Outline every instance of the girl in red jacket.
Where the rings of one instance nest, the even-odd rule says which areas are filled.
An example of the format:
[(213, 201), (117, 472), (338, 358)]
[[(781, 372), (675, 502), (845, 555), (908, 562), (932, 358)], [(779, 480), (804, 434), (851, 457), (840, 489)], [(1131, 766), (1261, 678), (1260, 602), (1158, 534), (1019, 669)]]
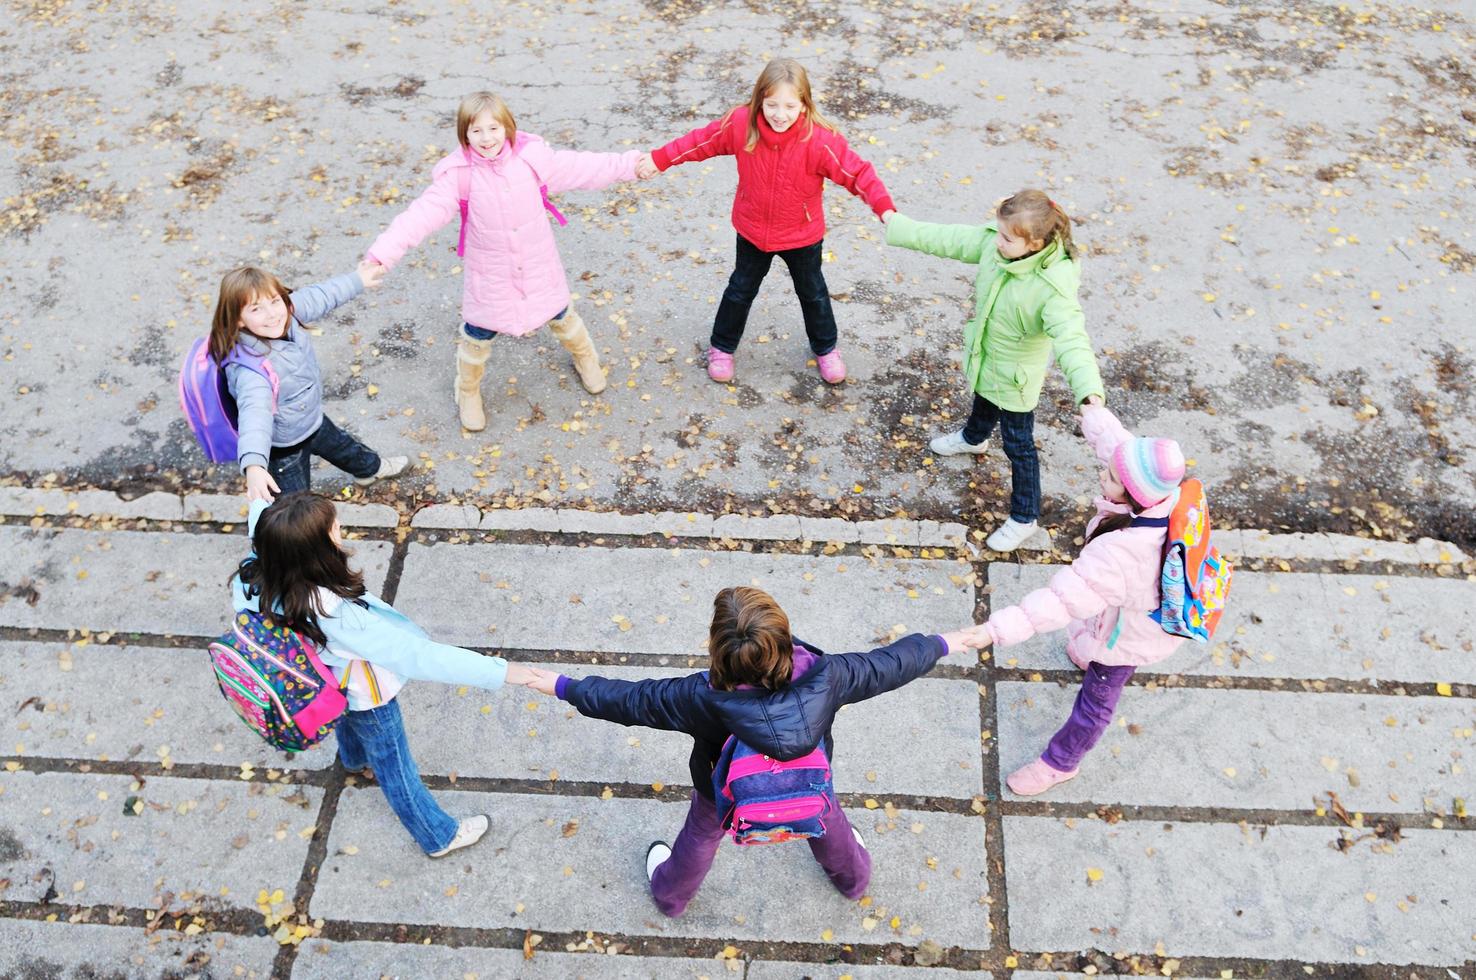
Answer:
[(737, 262), (715, 317), (706, 367), (711, 380), (726, 384), (734, 378), (734, 353), (743, 333), (750, 307), (776, 254), (787, 264), (802, 308), (806, 331), (822, 379), (831, 385), (845, 381), (846, 368), (836, 348), (837, 328), (821, 265), (825, 229), (822, 189), (826, 177), (863, 199), (881, 219), (894, 209), (892, 199), (871, 164), (857, 156), (814, 105), (805, 68), (790, 58), (772, 60), (759, 76), (748, 104), (643, 156), (636, 173), (644, 179), (677, 164), (703, 160), (721, 154), (736, 156), (739, 181), (731, 218), (737, 233)]

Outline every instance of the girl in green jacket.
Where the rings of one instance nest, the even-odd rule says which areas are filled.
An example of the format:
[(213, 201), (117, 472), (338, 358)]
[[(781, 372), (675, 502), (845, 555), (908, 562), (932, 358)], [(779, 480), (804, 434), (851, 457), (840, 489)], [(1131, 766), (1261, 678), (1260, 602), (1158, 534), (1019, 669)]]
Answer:
[(930, 448), (938, 455), (981, 454), (996, 423), (1013, 472), (1010, 517), (985, 542), (993, 551), (1010, 552), (1036, 533), (1040, 506), (1039, 465), (1033, 434), (1034, 415), (1052, 350), (1079, 403), (1103, 404), (1104, 390), (1077, 296), (1080, 276), (1069, 216), (1040, 190), (1022, 190), (998, 205), (995, 222), (985, 225), (931, 224), (894, 213), (887, 220), (886, 243), (976, 265), (975, 312), (964, 329), (964, 370), (974, 393), (971, 415), (962, 429), (932, 439)]

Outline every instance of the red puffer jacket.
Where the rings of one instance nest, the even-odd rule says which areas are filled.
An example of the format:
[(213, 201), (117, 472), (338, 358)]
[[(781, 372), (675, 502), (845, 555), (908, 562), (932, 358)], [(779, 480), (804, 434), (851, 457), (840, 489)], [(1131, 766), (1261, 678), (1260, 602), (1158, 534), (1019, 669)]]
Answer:
[(896, 206), (872, 165), (859, 157), (839, 134), (799, 119), (783, 133), (776, 133), (760, 112), (758, 123), (759, 139), (752, 152), (745, 151), (749, 107), (739, 106), (723, 117), (651, 151), (654, 164), (663, 171), (677, 164), (703, 160), (718, 155), (733, 155), (737, 158), (738, 184), (731, 217), (736, 231), (762, 251), (777, 252), (811, 245), (825, 237), (825, 220), (822, 197), (825, 177), (866, 201), (878, 217)]

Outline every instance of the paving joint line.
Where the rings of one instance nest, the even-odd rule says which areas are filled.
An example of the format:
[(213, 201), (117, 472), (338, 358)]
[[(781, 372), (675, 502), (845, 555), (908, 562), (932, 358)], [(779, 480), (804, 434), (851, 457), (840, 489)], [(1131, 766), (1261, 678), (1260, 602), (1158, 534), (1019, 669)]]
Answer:
[[(1176, 689), (1248, 691), (1312, 695), (1327, 694), (1348, 694), (1387, 697), (1438, 697), (1456, 699), (1476, 699), (1476, 684), (1451, 683), (1449, 695), (1441, 692), (1437, 682), (1415, 681), (1378, 681), (1338, 678), (1259, 677), (1203, 674), (1160, 674), (1139, 672), (1126, 682), (1129, 687), (1169, 690)], [(1054, 683), (1063, 687), (1078, 683), (1083, 673), (1078, 669), (1002, 667), (998, 671), (998, 680), (1017, 683)]]
[[(997, 748), (998, 723), (997, 664), (992, 648), (976, 652), (973, 670), (977, 678), (980, 730), (979, 738), (985, 846), (984, 860), (987, 886), (987, 948), (992, 951), (1010, 948), (1010, 932), (1003, 817), (997, 802), (1000, 794), (1001, 776)], [(981, 560), (975, 563), (976, 604), (974, 611), (974, 622), (985, 623), (990, 616), (993, 592), (989, 586), (988, 563)]]
[[(900, 954), (900, 966), (925, 969), (910, 961), (918, 948), (901, 942), (862, 944), (728, 939), (700, 937), (633, 935), (585, 930), (556, 932), (514, 927), (464, 927), (417, 923), (391, 923), (325, 917), (321, 934), (303, 941), (372, 942), (402, 945), (431, 945), (453, 948), (522, 950), (526, 935), (538, 932), (541, 952), (608, 957), (610, 946), (618, 946), (619, 957), (660, 959), (721, 958), (727, 944), (737, 946), (745, 971), (755, 962), (857, 965), (887, 965), (889, 957)], [(1233, 975), (1282, 980), (1305, 980), (1310, 977), (1343, 978), (1355, 974), (1362, 980), (1408, 980), (1411, 969), (1469, 968), (1474, 963), (1427, 964), (1351, 963), (1263, 958), (1178, 955), (1171, 957), (1151, 953), (1107, 952), (1095, 948), (1073, 951), (1002, 951), (963, 946), (945, 947), (939, 966), (965, 972), (1005, 974), (1024, 969), (1078, 972), (1091, 965), (1100, 975), (1112, 975), (1104, 971), (1159, 973), (1167, 958), (1177, 960), (1179, 975), (1217, 976), (1228, 969)], [(103, 912), (107, 919), (84, 924), (121, 928), (148, 928), (157, 910), (117, 905), (67, 905), (0, 900), (0, 918), (28, 921), (60, 921)], [(259, 926), (252, 911), (237, 909), (178, 913), (164, 918), (200, 915), (212, 923), (200, 934), (257, 937)], [(749, 943), (762, 944), (775, 955), (758, 958), (745, 956), (742, 947)], [(1005, 966), (1005, 956), (1015, 956), (1019, 966)]]

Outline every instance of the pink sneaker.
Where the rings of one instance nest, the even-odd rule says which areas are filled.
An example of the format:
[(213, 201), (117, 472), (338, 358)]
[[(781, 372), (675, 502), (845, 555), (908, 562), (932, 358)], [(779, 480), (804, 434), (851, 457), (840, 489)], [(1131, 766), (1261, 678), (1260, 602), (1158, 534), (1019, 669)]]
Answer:
[(720, 383), (727, 383), (732, 381), (735, 372), (734, 359), (733, 355), (711, 347), (707, 355), (707, 371), (711, 380)]
[(817, 356), (817, 366), (820, 375), (825, 382), (832, 385), (841, 384), (846, 378), (846, 367), (838, 351), (834, 350), (826, 354)]
[(1006, 780), (1008, 788), (1018, 796), (1033, 796), (1038, 795), (1058, 784), (1075, 777), (1079, 770), (1064, 772), (1054, 769), (1040, 758), (1013, 772)]

